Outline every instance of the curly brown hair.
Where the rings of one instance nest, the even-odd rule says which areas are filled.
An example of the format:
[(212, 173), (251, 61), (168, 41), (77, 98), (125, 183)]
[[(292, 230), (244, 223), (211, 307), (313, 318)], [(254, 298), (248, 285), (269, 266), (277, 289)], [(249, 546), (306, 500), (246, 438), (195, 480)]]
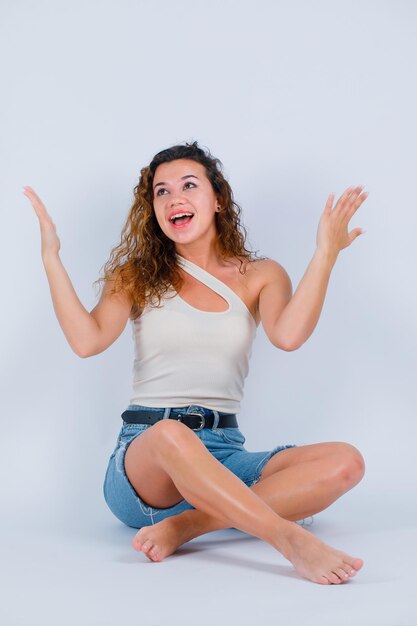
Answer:
[(127, 293), (132, 303), (130, 318), (135, 320), (147, 304), (160, 307), (162, 297), (172, 288), (178, 293), (183, 283), (178, 264), (175, 243), (164, 234), (157, 221), (153, 207), (153, 181), (156, 169), (160, 164), (178, 159), (191, 159), (203, 165), (207, 176), (220, 203), (221, 210), (215, 214), (219, 253), (223, 259), (239, 257), (240, 264), (239, 273), (246, 273), (241, 270), (244, 259), (251, 262), (259, 258), (256, 253), (246, 249), (245, 244), (247, 231), (240, 221), (241, 207), (234, 201), (232, 189), (223, 174), (221, 161), (211, 155), (209, 150), (205, 151), (195, 142), (176, 145), (156, 153), (149, 165), (141, 169), (139, 181), (134, 190), (134, 200), (121, 233), (121, 243), (111, 251), (110, 258), (103, 267), (104, 274), (94, 284), (109, 280), (112, 282), (111, 294), (123, 291)]

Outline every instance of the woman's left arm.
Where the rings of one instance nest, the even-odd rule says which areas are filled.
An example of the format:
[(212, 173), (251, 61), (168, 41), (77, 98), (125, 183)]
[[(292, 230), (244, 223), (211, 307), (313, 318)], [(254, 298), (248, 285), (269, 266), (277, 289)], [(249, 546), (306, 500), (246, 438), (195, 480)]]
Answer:
[(322, 309), (331, 272), (340, 251), (348, 246), (364, 231), (360, 227), (348, 232), (349, 221), (369, 194), (362, 191), (364, 187), (358, 186), (346, 189), (333, 209), (334, 193), (330, 194), (319, 223), (317, 234), (317, 247), (312, 259), (294, 294), (280, 313), (274, 324), (270, 339), (275, 345), (289, 351), (298, 349), (311, 335), (318, 322)]

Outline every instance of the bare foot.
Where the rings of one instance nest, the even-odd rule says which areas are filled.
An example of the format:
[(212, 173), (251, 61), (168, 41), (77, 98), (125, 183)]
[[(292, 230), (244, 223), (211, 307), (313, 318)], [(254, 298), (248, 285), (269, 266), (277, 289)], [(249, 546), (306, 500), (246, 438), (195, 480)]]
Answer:
[[(280, 536), (275, 546), (293, 565), (298, 574), (319, 584), (339, 584), (347, 581), (359, 571), (363, 564), (363, 560), (352, 557), (345, 553), (334, 549), (323, 542), (309, 532), (293, 522), (284, 522), (285, 526), (280, 528)], [(152, 561), (157, 562), (172, 554), (182, 545), (194, 537), (192, 526), (179, 515), (164, 519), (154, 525), (142, 527), (131, 541), (134, 550), (141, 551)], [(282, 541), (285, 533), (285, 545)]]
[(184, 523), (177, 523), (174, 516), (162, 520), (154, 525), (142, 527), (131, 541), (132, 545), (135, 550), (142, 550), (149, 559), (156, 562), (161, 561), (166, 557), (172, 554), (184, 543), (188, 541), (192, 538), (188, 528)]
[(339, 584), (348, 580), (355, 575), (363, 565), (362, 559), (352, 557), (345, 553), (334, 549), (323, 542), (309, 532), (298, 526), (292, 525), (288, 532), (287, 539), (288, 543), (283, 551), (282, 546), (282, 539), (278, 548), (287, 559), (291, 561), (297, 571), (301, 576), (320, 584)]

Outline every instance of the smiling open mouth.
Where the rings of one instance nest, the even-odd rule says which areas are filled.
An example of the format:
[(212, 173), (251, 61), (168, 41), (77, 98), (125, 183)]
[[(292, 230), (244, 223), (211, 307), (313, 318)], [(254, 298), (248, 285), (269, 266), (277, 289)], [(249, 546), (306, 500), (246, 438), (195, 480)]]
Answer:
[(173, 227), (176, 228), (181, 228), (189, 224), (193, 218), (193, 214), (189, 213), (181, 213), (183, 214), (178, 214), (174, 216), (171, 220), (169, 220)]

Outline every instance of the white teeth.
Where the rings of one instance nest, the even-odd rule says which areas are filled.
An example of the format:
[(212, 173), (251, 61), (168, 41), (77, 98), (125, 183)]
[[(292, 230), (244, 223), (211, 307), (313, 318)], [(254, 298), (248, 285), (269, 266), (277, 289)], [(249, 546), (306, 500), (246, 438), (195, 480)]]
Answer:
[(170, 217), (170, 221), (175, 221), (173, 220), (180, 217), (189, 216), (191, 217), (194, 214), (188, 213), (177, 213), (179, 214), (175, 214), (171, 219)]

